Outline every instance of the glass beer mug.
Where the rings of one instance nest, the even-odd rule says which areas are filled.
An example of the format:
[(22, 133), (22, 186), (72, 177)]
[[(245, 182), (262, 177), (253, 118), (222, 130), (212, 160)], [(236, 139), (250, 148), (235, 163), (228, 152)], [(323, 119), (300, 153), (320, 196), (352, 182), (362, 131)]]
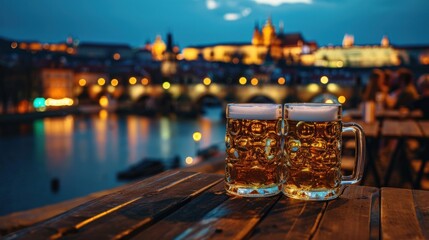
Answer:
[(281, 192), (283, 175), (282, 152), (282, 105), (278, 104), (228, 104), (226, 111), (227, 122), (225, 139), (226, 147), (225, 174), (225, 188), (228, 194), (249, 197), (258, 197), (275, 195)]
[[(307, 200), (326, 200), (333, 199), (339, 196), (341, 185), (358, 183), (362, 177), (365, 158), (365, 137), (361, 126), (355, 123), (342, 123), (342, 109), (340, 104), (304, 103), (295, 103), (291, 104), (285, 104), (284, 112), (285, 126), (285, 135), (284, 144), (286, 171), (285, 183), (282, 190), (284, 194), (291, 198)], [(354, 172), (352, 176), (342, 176), (341, 171), (341, 161), (342, 139), (341, 132), (351, 131), (355, 133), (356, 149), (356, 158)]]

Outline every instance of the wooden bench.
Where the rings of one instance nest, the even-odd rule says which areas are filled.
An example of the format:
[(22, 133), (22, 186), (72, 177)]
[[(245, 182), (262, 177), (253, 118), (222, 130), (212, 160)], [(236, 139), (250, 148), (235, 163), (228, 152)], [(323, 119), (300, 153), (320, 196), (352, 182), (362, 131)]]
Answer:
[(334, 200), (321, 202), (301, 201), (288, 198), (281, 194), (267, 198), (247, 198), (231, 197), (225, 194), (223, 183), (223, 175), (179, 171), (168, 171), (136, 183), (126, 188), (83, 204), (60, 215), (35, 225), (7, 235), (5, 239), (50, 239), (67, 238), (90, 239), (121, 239), (125, 238), (146, 239), (240, 239), (244, 238), (259, 239), (412, 239), (429, 238), (429, 192), (414, 190), (387, 188), (378, 188), (362, 186), (347, 186), (340, 197)]

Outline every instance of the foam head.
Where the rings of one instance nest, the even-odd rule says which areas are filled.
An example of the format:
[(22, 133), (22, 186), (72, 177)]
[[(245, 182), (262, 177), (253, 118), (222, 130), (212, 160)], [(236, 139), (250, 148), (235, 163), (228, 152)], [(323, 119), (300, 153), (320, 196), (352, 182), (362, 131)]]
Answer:
[(282, 106), (279, 104), (228, 104), (227, 111), (227, 118), (239, 119), (258, 120), (273, 120), (281, 118), (282, 114)]
[(316, 122), (341, 120), (341, 104), (326, 104), (309, 103), (305, 104), (285, 104), (285, 119), (289, 120), (300, 121), (312, 121)]

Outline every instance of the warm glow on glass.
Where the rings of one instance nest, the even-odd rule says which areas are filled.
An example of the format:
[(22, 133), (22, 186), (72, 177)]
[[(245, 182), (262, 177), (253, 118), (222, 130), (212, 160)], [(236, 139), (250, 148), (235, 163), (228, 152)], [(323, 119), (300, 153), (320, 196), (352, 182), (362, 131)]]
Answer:
[(147, 78), (142, 78), (141, 82), (143, 86), (144, 84), (145, 86), (149, 84), (149, 79)]
[(207, 77), (203, 79), (203, 84), (207, 86), (211, 84), (211, 79), (208, 77)]
[(329, 81), (328, 77), (327, 76), (323, 76), (320, 78), (320, 82), (323, 84), (327, 84)]
[(117, 86), (119, 82), (118, 81), (117, 79), (112, 79), (111, 81), (111, 85), (115, 87), (116, 86)]
[(307, 90), (312, 93), (315, 93), (319, 91), (319, 86), (317, 84), (313, 83), (311, 84), (310, 84), (307, 86)]
[(329, 99), (328, 99), (324, 102), (327, 103), (334, 103), (333, 100)]
[(250, 82), (252, 83), (250, 84), (254, 86), (258, 85), (259, 81), (257, 78), (252, 78)]
[(99, 78), (97, 82), (100, 86), (103, 86), (105, 83), (105, 79), (103, 78)]
[(244, 77), (240, 77), (239, 82), (241, 85), (245, 85), (247, 83), (247, 79)]
[(87, 83), (85, 79), (80, 79), (78, 82), (79, 86), (83, 86), (82, 87), (86, 85), (86, 83)]
[(136, 84), (137, 80), (135, 77), (130, 77), (129, 79), (129, 83), (132, 85)]
[(346, 102), (346, 100), (345, 96), (339, 96), (338, 98), (338, 102), (342, 104)]
[(164, 82), (162, 85), (162, 87), (166, 90), (168, 90), (171, 86), (172, 85), (168, 82)]
[(67, 98), (57, 99), (49, 98), (45, 100), (45, 105), (48, 106), (72, 106), (74, 102), (71, 98)]
[(11, 48), (14, 49), (16, 49), (18, 46), (17, 42), (12, 42), (11, 44)]
[(187, 156), (185, 160), (186, 164), (188, 164), (189, 165), (193, 163), (193, 158), (189, 156), (188, 157)]
[(102, 96), (99, 101), (100, 106), (104, 108), (105, 108), (109, 105), (109, 101), (107, 97), (106, 96)]
[(279, 79), (278, 77), (278, 84), (280, 85), (284, 85), (286, 81), (284, 77), (280, 77)]
[(119, 60), (121, 57), (122, 56), (118, 53), (114, 53), (113, 58), (115, 60)]
[(198, 132), (194, 132), (193, 135), (193, 140), (197, 142), (199, 142), (201, 140), (202, 136), (202, 134), (201, 133), (197, 131)]

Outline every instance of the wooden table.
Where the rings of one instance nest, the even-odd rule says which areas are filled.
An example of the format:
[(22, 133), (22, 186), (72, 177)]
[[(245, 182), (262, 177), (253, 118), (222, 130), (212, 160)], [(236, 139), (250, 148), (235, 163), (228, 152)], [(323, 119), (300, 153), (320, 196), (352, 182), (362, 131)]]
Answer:
[[(350, 122), (354, 122), (360, 125), (363, 129), (365, 134), (366, 140), (366, 153), (367, 151), (365, 167), (362, 180), (364, 183), (370, 170), (371, 170), (374, 178), (375, 184), (378, 188), (381, 184), (380, 177), (375, 162), (377, 158), (377, 154), (379, 141), (380, 129), (380, 121), (375, 121), (370, 123), (360, 120), (353, 120)], [(350, 132), (346, 132), (342, 135), (344, 139), (354, 138), (354, 133)]]
[(420, 181), (420, 179), (413, 180), (413, 177), (411, 164), (411, 160), (407, 158), (406, 151), (406, 140), (410, 138), (420, 139), (424, 139), (425, 135), (417, 121), (410, 119), (405, 120), (386, 120), (382, 122), (381, 135), (383, 138), (394, 139), (398, 139), (397, 145), (395, 149), (389, 162), (388, 168), (385, 175), (384, 181), (384, 185), (387, 186), (394, 168), (397, 163), (401, 164), (402, 176), (409, 181), (415, 186), (418, 185), (416, 181)]
[(342, 195), (334, 200), (322, 202), (301, 201), (287, 198), (283, 194), (267, 198), (247, 198), (231, 197), (225, 194), (223, 183), (223, 175), (173, 171), (168, 171), (132, 185), (125, 189), (86, 203), (54, 218), (8, 235), (5, 239), (121, 239), (125, 238), (140, 239), (238, 239), (246, 238), (257, 239), (412, 239), (429, 238), (429, 192), (414, 190), (357, 186), (346, 186)]

